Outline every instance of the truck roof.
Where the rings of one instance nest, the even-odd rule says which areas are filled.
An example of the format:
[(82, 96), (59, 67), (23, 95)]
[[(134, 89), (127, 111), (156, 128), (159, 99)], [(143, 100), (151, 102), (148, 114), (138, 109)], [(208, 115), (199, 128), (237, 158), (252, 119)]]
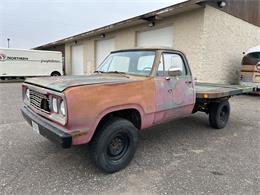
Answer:
[(26, 49), (22, 49), (18, 48), (20, 49), (14, 48), (1, 48), (0, 46), (0, 50), (6, 50), (15, 51), (13, 50), (18, 51), (24, 51), (33, 52), (37, 52), (50, 53), (48, 52), (55, 53), (62, 53), (59, 51), (54, 51), (44, 50), (40, 50)]
[(170, 47), (160, 46), (153, 46), (151, 47), (138, 47), (123, 49), (112, 51), (111, 53), (126, 51), (130, 51), (141, 50), (147, 51), (145, 50), (163, 50), (174, 51), (183, 53), (181, 51), (177, 50), (174, 49)]
[(260, 45), (258, 45), (256, 46), (251, 48), (247, 50), (246, 54), (256, 52), (260, 52)]

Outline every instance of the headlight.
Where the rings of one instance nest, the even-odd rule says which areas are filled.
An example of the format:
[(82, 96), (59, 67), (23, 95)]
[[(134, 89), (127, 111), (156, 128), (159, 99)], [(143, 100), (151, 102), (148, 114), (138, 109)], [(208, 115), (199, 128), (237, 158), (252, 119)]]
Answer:
[(30, 99), (30, 92), (28, 88), (26, 91), (26, 98), (29, 99)]
[(52, 109), (56, 114), (58, 111), (58, 102), (57, 98), (53, 97), (52, 100)]
[(26, 90), (24, 99), (27, 101), (31, 100), (30, 99), (30, 92), (28, 88)]
[(61, 100), (59, 112), (60, 113), (61, 113), (64, 117), (66, 113), (65, 109), (65, 105), (63, 100)]

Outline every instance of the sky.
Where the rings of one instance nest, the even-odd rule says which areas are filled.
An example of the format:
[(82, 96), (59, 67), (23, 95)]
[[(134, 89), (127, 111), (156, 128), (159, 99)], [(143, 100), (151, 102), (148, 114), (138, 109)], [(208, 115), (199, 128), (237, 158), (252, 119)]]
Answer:
[(22, 48), (27, 49), (42, 45), (50, 42), (74, 35), (113, 23), (149, 12), (184, 1), (185, 0), (104, 0), (0, 0), (0, 47), (7, 47), (7, 38), (10, 38), (10, 48)]

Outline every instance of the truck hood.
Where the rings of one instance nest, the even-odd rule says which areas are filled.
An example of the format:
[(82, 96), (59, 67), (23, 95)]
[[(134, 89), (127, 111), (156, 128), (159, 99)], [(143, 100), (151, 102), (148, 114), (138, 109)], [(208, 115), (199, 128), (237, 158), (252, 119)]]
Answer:
[(128, 78), (122, 75), (107, 75), (95, 74), (97, 75), (93, 75), (87, 76), (88, 75), (80, 76), (70, 76), (50, 77), (41, 77), (29, 78), (25, 80), (25, 84), (26, 83), (46, 88), (60, 92), (61, 92), (70, 87), (80, 86), (84, 85), (105, 84), (113, 84), (124, 83), (133, 82), (137, 80), (141, 80), (139, 79), (143, 77), (130, 77)]

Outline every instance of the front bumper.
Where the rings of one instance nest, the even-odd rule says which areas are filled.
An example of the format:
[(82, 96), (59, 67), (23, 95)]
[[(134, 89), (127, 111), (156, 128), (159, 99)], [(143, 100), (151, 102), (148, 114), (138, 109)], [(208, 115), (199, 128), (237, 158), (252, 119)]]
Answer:
[(21, 109), (22, 114), (25, 120), (32, 126), (32, 121), (33, 121), (38, 124), (39, 128), (39, 133), (43, 136), (51, 140), (60, 144), (64, 148), (70, 148), (72, 144), (72, 136), (64, 131), (65, 130), (54, 123), (36, 114), (30, 110), (27, 106), (23, 106)]

